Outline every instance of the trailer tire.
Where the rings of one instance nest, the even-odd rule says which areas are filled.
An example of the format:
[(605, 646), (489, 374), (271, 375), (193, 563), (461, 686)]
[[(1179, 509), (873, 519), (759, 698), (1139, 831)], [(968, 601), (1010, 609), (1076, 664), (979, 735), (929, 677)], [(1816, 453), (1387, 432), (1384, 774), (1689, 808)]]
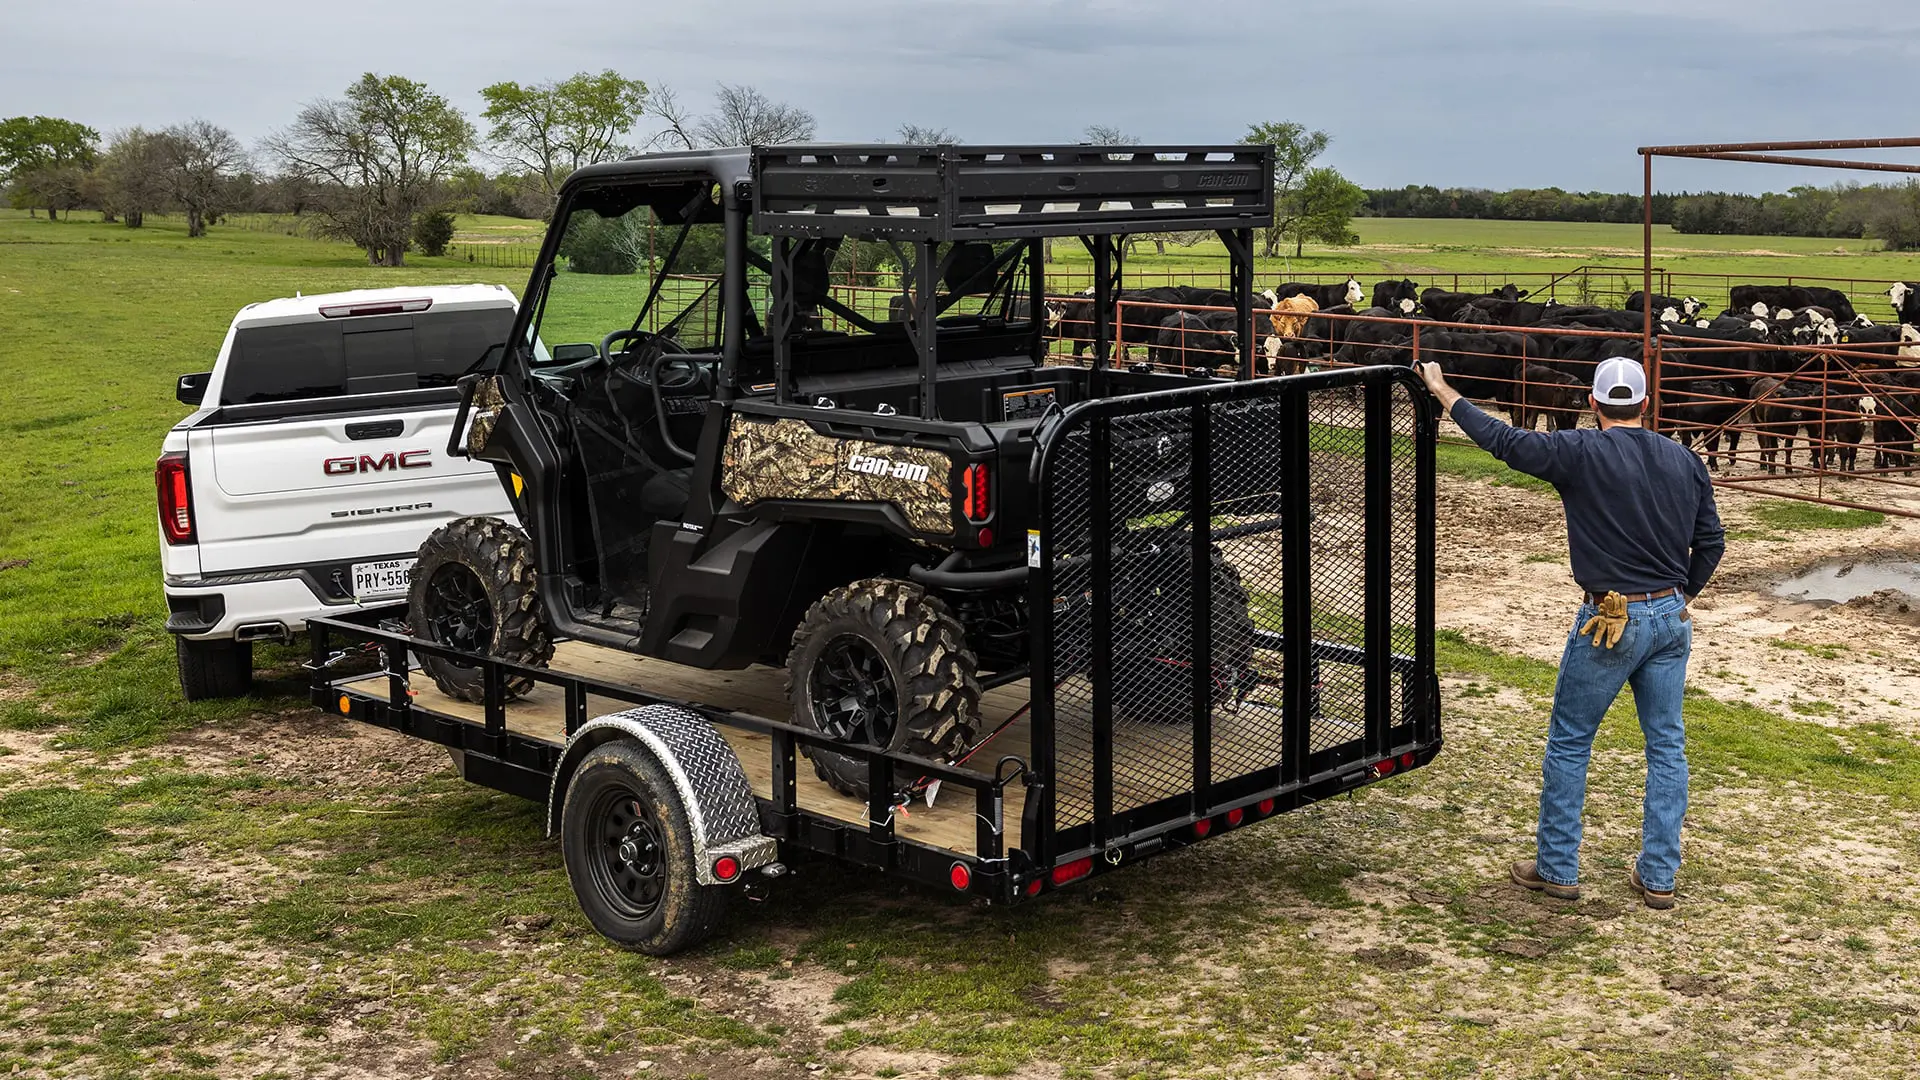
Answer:
[(184, 698), (189, 702), (214, 699), (241, 697), (249, 693), (252, 685), (252, 643), (229, 639), (193, 640), (175, 636), (178, 675)]
[[(796, 725), (923, 758), (951, 761), (970, 745), (976, 733), (980, 695), (976, 656), (966, 647), (964, 629), (945, 604), (915, 584), (888, 579), (865, 579), (830, 592), (811, 607), (795, 632), (787, 669), (787, 689)], [(864, 799), (869, 796), (868, 767), (861, 758), (803, 746), (820, 779), (842, 794)], [(848, 697), (866, 695), (872, 698), (852, 707), (855, 716), (835, 712), (822, 693), (847, 682)], [(895, 777), (903, 785), (917, 778)]]
[[(517, 527), (492, 517), (457, 518), (436, 530), (421, 544), (409, 591), (409, 625), (414, 635), (443, 644), (529, 666), (546, 666), (553, 654), (553, 644), (536, 584), (533, 554), (526, 535)], [(475, 703), (485, 702), (483, 668), (421, 653), (421, 667), (448, 697)], [(527, 694), (534, 682), (528, 677), (509, 677), (504, 684), (508, 700)]]
[(693, 832), (683, 800), (671, 777), (652, 755), (632, 740), (618, 739), (593, 748), (581, 761), (568, 784), (561, 813), (560, 840), (567, 873), (581, 909), (595, 930), (619, 946), (655, 956), (668, 956), (702, 943), (724, 919), (729, 888), (698, 883)]
[[(1137, 602), (1124, 602), (1129, 611), (1137, 612), (1133, 626), (1115, 630), (1113, 707), (1116, 720), (1146, 723), (1183, 723), (1191, 718), (1184, 712), (1177, 716), (1167, 714), (1167, 702), (1190, 700), (1191, 658), (1186, 656), (1189, 619), (1144, 596)], [(1223, 705), (1242, 693), (1252, 671), (1255, 631), (1248, 594), (1238, 568), (1215, 552), (1210, 556), (1212, 705)], [(1184, 575), (1190, 562), (1182, 558), (1177, 571)], [(1181, 603), (1181, 590), (1172, 590), (1175, 604)]]

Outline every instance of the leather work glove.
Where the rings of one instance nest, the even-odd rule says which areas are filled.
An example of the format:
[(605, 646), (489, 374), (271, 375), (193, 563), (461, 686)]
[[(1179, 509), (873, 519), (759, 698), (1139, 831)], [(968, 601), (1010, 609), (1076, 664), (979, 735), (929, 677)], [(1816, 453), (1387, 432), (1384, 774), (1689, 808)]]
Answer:
[(1627, 604), (1623, 596), (1616, 591), (1609, 591), (1597, 606), (1597, 613), (1584, 624), (1579, 632), (1581, 636), (1592, 635), (1591, 645), (1613, 649), (1622, 636), (1628, 620)]

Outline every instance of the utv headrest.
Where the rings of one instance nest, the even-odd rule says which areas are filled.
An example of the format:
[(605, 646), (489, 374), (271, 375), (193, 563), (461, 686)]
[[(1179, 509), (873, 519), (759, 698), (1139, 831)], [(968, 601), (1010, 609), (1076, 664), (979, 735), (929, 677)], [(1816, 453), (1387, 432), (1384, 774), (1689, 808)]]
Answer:
[(957, 243), (951, 252), (943, 279), (948, 294), (956, 294), (982, 290), (992, 283), (982, 279), (988, 273), (995, 259), (995, 253), (990, 243), (983, 241), (967, 241)]
[(795, 303), (803, 307), (813, 307), (830, 294), (830, 265), (827, 251), (816, 245), (809, 245), (795, 251), (792, 266), (792, 289)]

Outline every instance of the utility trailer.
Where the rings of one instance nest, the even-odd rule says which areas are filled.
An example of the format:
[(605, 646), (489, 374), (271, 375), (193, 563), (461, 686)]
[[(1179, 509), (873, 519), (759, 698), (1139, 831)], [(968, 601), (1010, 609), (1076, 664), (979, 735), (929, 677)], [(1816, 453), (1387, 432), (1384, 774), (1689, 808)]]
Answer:
[[(664, 955), (709, 934), (734, 887), (784, 873), (780, 849), (810, 850), (994, 902), (1013, 903), (1426, 763), (1442, 746), (1433, 648), (1434, 406), (1407, 369), (1378, 367), (1252, 381), (1252, 229), (1271, 224), (1271, 151), (1245, 147), (780, 147), (650, 156), (582, 170), (569, 180), (508, 348), (466, 381), (452, 449), (495, 463), (527, 533), (488, 518), (453, 524), (423, 546), (408, 607), (312, 623), (316, 706), (447, 746), (466, 779), (547, 803), (577, 897), (596, 928), (618, 944)], [(1228, 248), (1242, 325), (1239, 381), (1116, 372), (1108, 362), (1126, 233), (1212, 227)], [(1090, 370), (1047, 365), (1043, 237), (1081, 237), (1095, 262), (1096, 345)], [(601, 337), (613, 281), (587, 280), (595, 237), (644, 210), (649, 227), (678, 227), (634, 317)], [(877, 319), (834, 293), (823, 274), (849, 236), (888, 245), (902, 270), (898, 321)], [(672, 273), (706, 226), (722, 252), (717, 276)], [(358, 649), (380, 654), (381, 674), (332, 677), (331, 663)]]

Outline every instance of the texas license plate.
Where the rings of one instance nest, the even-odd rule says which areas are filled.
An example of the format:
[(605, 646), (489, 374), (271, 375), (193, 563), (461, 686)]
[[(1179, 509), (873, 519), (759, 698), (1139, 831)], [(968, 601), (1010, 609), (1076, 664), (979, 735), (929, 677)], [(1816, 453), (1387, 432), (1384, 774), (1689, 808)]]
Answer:
[(354, 597), (360, 601), (393, 597), (403, 595), (408, 591), (414, 560), (408, 559), (353, 564), (351, 569)]

